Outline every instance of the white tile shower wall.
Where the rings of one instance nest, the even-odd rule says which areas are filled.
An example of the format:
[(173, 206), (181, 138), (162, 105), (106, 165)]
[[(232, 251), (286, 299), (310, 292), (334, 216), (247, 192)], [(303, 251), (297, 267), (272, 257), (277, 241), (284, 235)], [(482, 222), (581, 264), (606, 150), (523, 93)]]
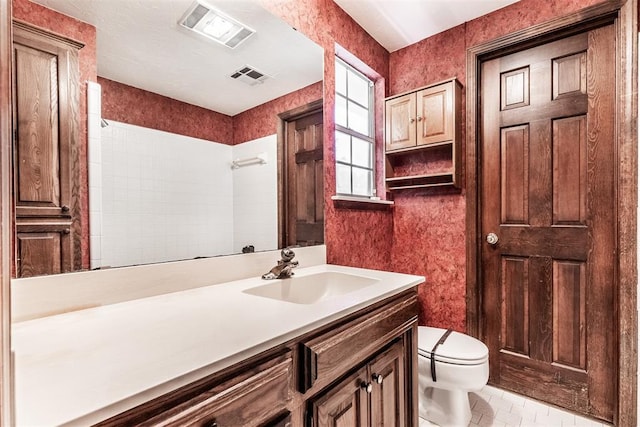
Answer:
[(87, 102), (88, 124), (88, 168), (89, 190), (89, 208), (90, 212), (89, 216), (90, 242), (90, 265), (92, 269), (102, 265), (101, 252), (102, 227), (101, 223), (102, 213), (102, 183), (101, 128), (101, 87), (98, 83), (92, 82), (87, 82)]
[(233, 248), (233, 202), (232, 175), (230, 167), (232, 147), (222, 144), (121, 123), (111, 121), (102, 133), (102, 174), (103, 178), (102, 201), (102, 266), (132, 265), (231, 253)]
[(244, 246), (253, 245), (256, 251), (270, 250), (277, 248), (278, 213), (277, 179), (277, 135), (272, 135), (233, 146), (233, 159), (242, 159), (251, 158), (261, 153), (266, 155), (267, 164), (253, 164), (241, 167), (233, 170), (233, 187), (234, 199), (233, 203), (234, 215), (234, 252), (241, 252)]

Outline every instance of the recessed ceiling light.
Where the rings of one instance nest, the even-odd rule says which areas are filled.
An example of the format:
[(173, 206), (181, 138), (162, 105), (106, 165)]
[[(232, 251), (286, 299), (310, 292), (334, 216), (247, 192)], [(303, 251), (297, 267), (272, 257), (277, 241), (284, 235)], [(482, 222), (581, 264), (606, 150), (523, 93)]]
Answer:
[(185, 14), (179, 22), (181, 26), (198, 33), (206, 37), (230, 48), (235, 48), (250, 36), (256, 32), (234, 19), (211, 7), (196, 1)]

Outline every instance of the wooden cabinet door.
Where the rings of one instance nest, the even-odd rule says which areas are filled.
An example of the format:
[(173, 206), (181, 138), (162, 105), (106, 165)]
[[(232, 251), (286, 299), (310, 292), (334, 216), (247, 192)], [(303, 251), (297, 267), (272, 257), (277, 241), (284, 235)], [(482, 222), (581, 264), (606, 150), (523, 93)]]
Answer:
[(402, 427), (406, 425), (408, 412), (405, 396), (406, 365), (405, 356), (405, 348), (402, 340), (398, 340), (395, 344), (374, 359), (369, 365), (370, 379), (372, 384), (371, 403), (371, 427)]
[(367, 378), (367, 369), (364, 367), (348, 377), (344, 381), (333, 387), (319, 398), (313, 401), (311, 409), (313, 418), (312, 427), (364, 427), (369, 425), (368, 393), (363, 385), (368, 383)]
[(416, 118), (418, 126), (417, 139), (417, 145), (425, 145), (454, 140), (454, 126), (453, 121), (454, 113), (453, 90), (453, 82), (448, 82), (443, 84), (428, 88), (417, 92), (417, 111), (418, 113)]
[(416, 145), (416, 96), (414, 92), (406, 95), (388, 100), (385, 104), (385, 134), (386, 150), (390, 151), (399, 149), (412, 147)]
[[(21, 245), (16, 262), (18, 276), (22, 277), (71, 271), (81, 267), (79, 214), (78, 198), (79, 174), (77, 147), (78, 129), (78, 74), (77, 49), (81, 46), (19, 23), (14, 23), (14, 142), (13, 146), (15, 223)], [(68, 235), (60, 239), (60, 232)]]

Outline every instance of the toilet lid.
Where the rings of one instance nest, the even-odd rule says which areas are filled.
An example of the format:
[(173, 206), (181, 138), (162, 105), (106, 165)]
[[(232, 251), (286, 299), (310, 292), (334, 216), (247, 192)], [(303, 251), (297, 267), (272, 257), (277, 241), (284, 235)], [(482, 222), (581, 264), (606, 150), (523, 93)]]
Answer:
[[(440, 362), (463, 365), (474, 365), (484, 363), (488, 358), (488, 349), (486, 345), (473, 337), (453, 331), (449, 336), (444, 343), (438, 346), (435, 353), (435, 360)], [(445, 329), (429, 327), (418, 327), (418, 353), (423, 357), (431, 358), (431, 350), (446, 331)]]

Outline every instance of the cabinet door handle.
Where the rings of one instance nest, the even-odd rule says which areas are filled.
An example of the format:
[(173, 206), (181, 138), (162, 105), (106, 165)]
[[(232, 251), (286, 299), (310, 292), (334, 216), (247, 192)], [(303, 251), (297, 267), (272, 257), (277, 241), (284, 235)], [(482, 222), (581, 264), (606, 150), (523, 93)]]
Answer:
[(202, 425), (202, 427), (218, 427), (218, 425), (215, 419), (207, 421), (205, 421)]
[(61, 211), (64, 213), (68, 213), (70, 209), (69, 206), (65, 205), (64, 204), (61, 208)]
[(67, 228), (63, 230), (62, 233), (67, 235), (70, 234), (70, 229)]
[(363, 381), (361, 384), (361, 388), (365, 390), (367, 393), (371, 393), (373, 388), (371, 383), (368, 383)]
[(410, 117), (409, 119), (410, 123), (414, 123), (415, 122), (415, 118)]
[(419, 122), (422, 121), (423, 117), (421, 116), (417, 116), (417, 119)]
[(382, 384), (383, 382), (384, 377), (380, 374), (375, 374), (375, 372), (372, 376), (372, 380), (376, 382), (378, 384)]

